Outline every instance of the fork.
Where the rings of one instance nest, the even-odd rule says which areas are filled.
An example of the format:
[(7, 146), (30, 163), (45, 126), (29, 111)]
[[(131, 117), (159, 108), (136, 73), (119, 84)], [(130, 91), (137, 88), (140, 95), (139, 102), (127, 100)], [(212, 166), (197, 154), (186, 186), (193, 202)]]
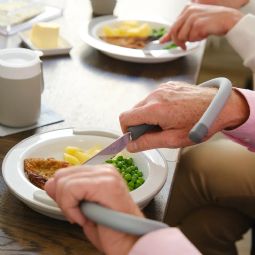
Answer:
[(169, 41), (164, 43), (160, 43), (160, 40), (154, 40), (146, 44), (146, 46), (142, 49), (145, 55), (150, 55), (150, 56), (152, 55), (150, 51), (157, 50), (168, 50), (165, 47), (169, 46), (168, 45), (172, 46), (170, 45), (176, 45), (171, 41)]

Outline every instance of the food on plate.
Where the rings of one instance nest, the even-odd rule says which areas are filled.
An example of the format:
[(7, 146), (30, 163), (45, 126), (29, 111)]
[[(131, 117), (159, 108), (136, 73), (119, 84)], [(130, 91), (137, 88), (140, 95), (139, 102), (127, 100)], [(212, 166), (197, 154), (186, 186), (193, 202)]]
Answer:
[(85, 151), (82, 149), (78, 147), (72, 146), (67, 146), (64, 150), (64, 160), (68, 162), (72, 165), (79, 165), (84, 163), (89, 159), (99, 152), (101, 150), (101, 146), (97, 145), (94, 146)]
[(30, 181), (32, 183), (36, 186), (42, 189), (43, 189), (45, 184), (49, 178), (53, 176), (56, 171), (61, 168), (65, 168), (71, 165), (68, 162), (64, 161), (57, 160), (53, 158), (49, 158), (45, 159), (41, 158), (29, 158), (24, 160), (24, 169), (25, 173)]
[(50, 23), (42, 22), (33, 25), (30, 35), (30, 39), (33, 44), (38, 48), (43, 49), (47, 49), (56, 48), (58, 47), (59, 33), (59, 25), (54, 23)]
[(145, 47), (145, 45), (153, 39), (152, 36), (155, 31), (154, 31), (148, 23), (143, 23), (136, 21), (124, 21), (114, 26), (104, 26), (101, 33), (100, 38), (108, 43), (124, 47), (137, 49), (141, 49)]
[(106, 163), (113, 164), (122, 176), (127, 183), (128, 187), (130, 191), (134, 190), (141, 186), (145, 181), (143, 177), (143, 174), (138, 168), (135, 164), (133, 159), (131, 158), (125, 158), (124, 156), (120, 155), (106, 161)]
[[(124, 21), (112, 26), (104, 26), (101, 31), (100, 38), (108, 43), (123, 47), (137, 49), (143, 49), (148, 43), (152, 41), (157, 40), (163, 36), (167, 31), (166, 27), (152, 28), (148, 23), (144, 23), (136, 21)], [(162, 49), (168, 50), (178, 47), (174, 43), (170, 42)]]
[[(74, 165), (80, 165), (85, 162), (92, 157), (101, 150), (100, 146), (96, 145), (85, 151), (78, 147), (73, 146), (69, 146), (65, 147), (64, 151), (64, 161), (51, 158), (43, 159), (45, 158), (29, 158), (24, 160), (24, 171), (30, 182), (39, 188), (44, 189), (44, 186), (48, 179), (52, 177), (58, 169), (68, 167)], [(105, 162), (114, 165), (121, 175), (126, 182), (128, 187), (130, 191), (134, 190), (141, 186), (145, 181), (142, 173), (135, 164), (133, 158), (127, 158), (121, 155), (116, 155), (115, 157), (110, 159)]]
[(146, 38), (150, 36), (152, 32), (152, 29), (148, 23), (140, 23), (137, 21), (125, 21), (115, 26), (104, 26), (102, 30), (102, 36), (109, 37), (131, 37)]
[(149, 41), (147, 38), (128, 37), (127, 37), (102, 37), (102, 39), (108, 43), (123, 47), (137, 49), (143, 49)]

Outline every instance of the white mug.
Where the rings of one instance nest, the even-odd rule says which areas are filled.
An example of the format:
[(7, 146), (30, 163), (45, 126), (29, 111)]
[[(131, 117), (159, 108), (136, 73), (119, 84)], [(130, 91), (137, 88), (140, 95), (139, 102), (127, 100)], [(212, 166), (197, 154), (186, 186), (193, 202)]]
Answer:
[(19, 48), (12, 48), (8, 49), (4, 49), (0, 50), (0, 124), (11, 127), (23, 127), (32, 125), (36, 123), (40, 115), (41, 105), (41, 94), (44, 87), (41, 61), (38, 52), (27, 49)]
[(95, 15), (112, 15), (116, 4), (116, 0), (91, 0), (91, 4), (94, 16)]

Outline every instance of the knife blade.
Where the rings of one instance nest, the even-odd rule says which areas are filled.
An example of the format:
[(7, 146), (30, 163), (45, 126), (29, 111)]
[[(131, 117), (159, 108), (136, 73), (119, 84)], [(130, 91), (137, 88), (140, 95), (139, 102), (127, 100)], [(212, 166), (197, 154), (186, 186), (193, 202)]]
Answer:
[(82, 164), (91, 164), (89, 165), (101, 164), (105, 163), (105, 161), (113, 157), (124, 149), (127, 145), (130, 140), (135, 140), (144, 134), (148, 132), (154, 132), (162, 130), (159, 125), (152, 125), (142, 124), (144, 125), (133, 126), (128, 128), (128, 132), (116, 140), (108, 146), (106, 147), (98, 153), (91, 158)]

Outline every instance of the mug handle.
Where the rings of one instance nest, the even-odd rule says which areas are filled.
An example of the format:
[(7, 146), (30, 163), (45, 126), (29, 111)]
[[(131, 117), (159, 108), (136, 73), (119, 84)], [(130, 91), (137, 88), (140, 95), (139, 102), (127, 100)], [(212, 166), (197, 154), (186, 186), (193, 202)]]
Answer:
[(208, 134), (208, 130), (209, 130), (223, 108), (230, 96), (232, 91), (232, 83), (228, 79), (221, 77), (204, 82), (198, 86), (205, 87), (218, 87), (219, 89), (209, 106), (200, 119), (191, 130), (189, 133), (189, 137), (193, 142), (198, 143), (202, 142), (204, 137)]
[(43, 67), (43, 63), (40, 59), (41, 76), (41, 94), (44, 90), (44, 78)]

